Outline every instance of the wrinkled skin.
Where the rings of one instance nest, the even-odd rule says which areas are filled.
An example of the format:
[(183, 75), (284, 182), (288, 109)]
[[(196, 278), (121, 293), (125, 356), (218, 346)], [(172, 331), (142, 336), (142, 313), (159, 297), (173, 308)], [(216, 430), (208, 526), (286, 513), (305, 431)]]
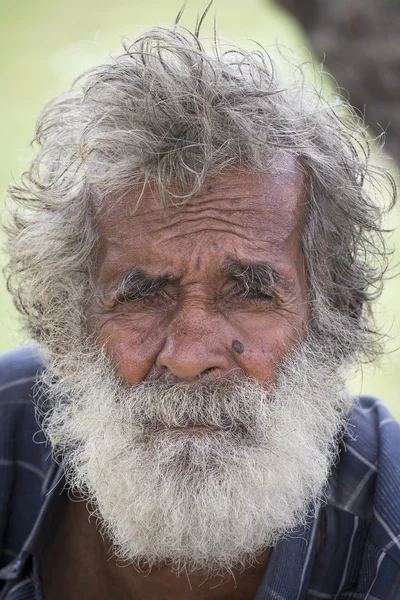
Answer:
[[(129, 384), (164, 376), (172, 380), (194, 385), (196, 381), (212, 381), (220, 377), (249, 376), (261, 383), (274, 380), (277, 366), (282, 358), (305, 334), (308, 319), (307, 279), (300, 239), (305, 213), (305, 189), (302, 173), (293, 160), (282, 153), (276, 157), (265, 174), (258, 175), (244, 169), (232, 169), (206, 182), (201, 191), (184, 209), (170, 208), (166, 213), (155, 191), (146, 190), (137, 212), (131, 214), (136, 198), (135, 193), (114, 204), (110, 202), (98, 212), (101, 246), (97, 268), (97, 290), (89, 306), (89, 325), (114, 361), (119, 375)], [(236, 584), (231, 577), (221, 586), (219, 577), (212, 577), (204, 583), (204, 574), (196, 573), (178, 578), (166, 567), (152, 570), (147, 577), (130, 566), (121, 569), (108, 552), (110, 543), (100, 537), (93, 522), (89, 522), (86, 508), (83, 503), (71, 503), (44, 565), (44, 586), (47, 600), (53, 598), (60, 600), (81, 597), (88, 599), (122, 598), (179, 600), (189, 598), (198, 600), (223, 598), (246, 600), (254, 597), (269, 555), (269, 549), (258, 557), (258, 564), (241, 572), (235, 572)], [(254, 294), (244, 297), (237, 293), (237, 283), (226, 270), (229, 261), (238, 261), (246, 266), (267, 262), (279, 273), (280, 277), (273, 295)], [(131, 268), (140, 268), (151, 278), (170, 277), (163, 288), (144, 300), (116, 300), (113, 290), (120, 277)]]
[[(100, 341), (113, 357), (122, 378), (131, 384), (167, 373), (179, 380), (189, 381), (201, 377), (204, 382), (217, 377), (243, 373), (261, 382), (273, 380), (276, 367), (283, 355), (301, 336), (307, 322), (306, 277), (299, 235), (303, 209), (302, 173), (286, 158), (281, 168), (275, 167), (270, 174), (261, 176), (237, 169), (219, 176), (209, 182), (184, 210), (170, 208), (166, 214), (156, 193), (146, 192), (135, 216), (130, 216), (133, 202), (119, 203), (102, 211), (100, 218), (102, 251), (98, 266), (98, 293), (92, 309)], [(226, 260), (237, 260), (244, 264), (270, 263), (288, 283), (277, 288), (277, 298), (237, 298), (235, 283), (223, 268)], [(152, 277), (162, 277), (167, 274), (177, 281), (166, 285), (162, 291), (141, 302), (114, 303), (111, 299), (111, 288), (121, 274), (138, 265)], [(233, 341), (238, 341), (243, 345), (238, 352)]]

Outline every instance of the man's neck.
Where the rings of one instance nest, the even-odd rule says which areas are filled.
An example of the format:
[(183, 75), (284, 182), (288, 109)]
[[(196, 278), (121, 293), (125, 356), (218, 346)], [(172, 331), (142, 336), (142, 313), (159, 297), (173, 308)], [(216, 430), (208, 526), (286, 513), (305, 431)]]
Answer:
[(109, 541), (101, 537), (83, 502), (69, 502), (66, 512), (55, 536), (46, 550), (42, 564), (43, 587), (45, 600), (69, 600), (77, 598), (88, 600), (123, 600), (154, 600), (162, 597), (165, 600), (179, 600), (183, 599), (200, 600), (253, 600), (270, 554), (270, 549), (258, 557), (257, 564), (242, 571), (235, 570), (232, 575), (223, 579), (217, 576), (207, 578), (200, 573), (182, 574), (178, 577), (167, 567), (154, 568), (149, 572), (142, 572), (131, 566), (122, 566), (112, 555)]

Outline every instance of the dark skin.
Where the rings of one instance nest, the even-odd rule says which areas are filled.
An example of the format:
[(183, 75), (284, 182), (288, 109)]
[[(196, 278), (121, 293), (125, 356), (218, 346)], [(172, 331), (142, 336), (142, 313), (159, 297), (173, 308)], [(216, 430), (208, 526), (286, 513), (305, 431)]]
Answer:
[[(303, 174), (291, 157), (280, 152), (264, 174), (255, 174), (243, 168), (232, 169), (206, 182), (199, 194), (183, 209), (170, 208), (166, 213), (155, 191), (146, 190), (138, 210), (132, 214), (135, 195), (128, 201), (108, 205), (98, 211), (101, 246), (97, 268), (97, 290), (89, 308), (90, 326), (113, 359), (120, 377), (130, 384), (164, 376), (193, 386), (199, 381), (213, 381), (221, 377), (250, 376), (262, 384), (274, 380), (277, 366), (284, 356), (303, 336), (308, 322), (307, 279), (300, 237), (305, 215)], [(147, 576), (130, 566), (121, 567), (110, 552), (110, 541), (101, 537), (84, 504), (70, 502), (64, 518), (43, 562), (43, 586), (46, 600), (96, 599), (175, 600), (253, 599), (269, 557), (270, 548), (259, 555), (257, 564), (221, 582), (219, 576), (206, 579), (203, 573), (177, 576), (167, 567), (153, 568)], [(245, 293), (238, 273), (252, 274)], [(272, 273), (267, 287), (258, 285), (260, 275)], [(202, 435), (201, 431), (190, 430), (183, 435)]]
[(126, 567), (112, 556), (110, 540), (102, 540), (96, 529), (93, 519), (89, 522), (89, 517), (84, 503), (70, 502), (61, 525), (47, 552), (43, 572), (44, 600), (172, 600), (179, 599), (202, 600), (208, 599), (217, 600), (245, 600), (254, 598), (270, 552), (269, 549), (259, 556), (257, 564), (241, 573), (237, 570), (234, 571), (236, 587), (233, 578), (226, 578), (225, 582), (219, 577), (213, 577), (205, 581), (205, 576), (200, 574), (181, 574), (179, 578), (167, 567), (154, 568), (148, 576), (137, 571), (131, 566)]

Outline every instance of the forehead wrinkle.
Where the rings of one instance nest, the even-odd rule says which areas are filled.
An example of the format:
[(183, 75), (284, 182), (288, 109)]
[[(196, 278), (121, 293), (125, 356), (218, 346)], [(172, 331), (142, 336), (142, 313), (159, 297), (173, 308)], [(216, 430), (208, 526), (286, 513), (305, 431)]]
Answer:
[[(151, 233), (156, 234), (171, 231), (171, 237), (180, 236), (180, 232), (176, 234), (172, 231), (182, 229), (185, 236), (205, 231), (220, 233), (233, 233), (238, 234), (238, 228), (243, 231), (240, 237), (258, 238), (258, 234), (267, 232), (273, 239), (278, 237), (281, 241), (297, 231), (298, 225), (297, 220), (282, 217), (278, 210), (271, 210), (265, 217), (260, 219), (260, 212), (248, 208), (241, 213), (235, 210), (229, 212), (221, 209), (219, 212), (223, 215), (229, 214), (228, 218), (205, 211), (201, 214), (188, 213), (182, 214), (177, 218), (173, 217), (169, 219), (149, 218), (144, 220), (147, 225), (151, 225)], [(138, 236), (142, 235), (140, 231), (141, 225), (138, 221)], [(289, 223), (290, 219), (294, 222)]]
[(189, 233), (186, 231), (179, 233), (171, 233), (171, 235), (161, 240), (152, 243), (152, 248), (156, 248), (161, 247), (167, 243), (176, 240), (180, 240), (184, 239), (187, 245), (191, 245), (194, 243), (193, 236), (204, 235), (204, 236), (200, 242), (205, 241), (206, 237), (217, 234), (227, 234), (231, 237), (235, 237), (246, 242), (259, 241), (259, 238), (250, 238), (247, 231), (243, 233), (237, 231), (225, 229), (220, 229), (213, 231), (206, 227), (199, 228)]
[[(158, 221), (169, 224), (175, 224), (187, 219), (189, 215), (198, 215), (198, 219), (206, 217), (223, 220), (227, 220), (221, 215), (237, 215), (241, 219), (243, 215), (258, 217), (260, 209), (259, 201), (261, 200), (261, 206), (268, 211), (271, 217), (277, 216), (282, 220), (283, 201), (278, 199), (274, 196), (253, 193), (253, 194), (241, 198), (245, 201), (242, 205), (236, 204), (232, 207), (232, 200), (225, 197), (221, 197), (209, 199), (205, 196), (200, 195), (187, 204), (184, 208), (171, 208), (167, 212), (149, 209), (141, 214), (136, 214), (131, 218), (146, 221)], [(287, 217), (296, 218), (298, 215), (299, 209), (296, 202), (286, 207), (284, 213)], [(292, 195), (289, 193), (284, 196)]]
[[(223, 249), (236, 253), (235, 245), (244, 259), (251, 256), (255, 260), (271, 252), (271, 260), (289, 264), (298, 255), (301, 244), (301, 223), (304, 212), (304, 187), (300, 186), (299, 177), (289, 173), (286, 181), (266, 175), (264, 182), (262, 176), (255, 179), (244, 172), (244, 176), (235, 178), (233, 183), (225, 176), (216, 180), (211, 195), (204, 192), (190, 201), (183, 209), (170, 208), (167, 213), (154, 192), (143, 200), (134, 216), (129, 216), (125, 208), (118, 211), (115, 203), (107, 218), (101, 218), (102, 251), (99, 255), (99, 267), (107, 264), (107, 271), (127, 268), (137, 260), (145, 264), (162, 265), (168, 266), (168, 256), (174, 265), (179, 258), (179, 264), (187, 270), (195, 246), (198, 251), (200, 242), (208, 244), (212, 259)], [(242, 205), (232, 203), (232, 198), (243, 198)], [(215, 254), (212, 241), (218, 241), (220, 248)], [(224, 189), (229, 195), (224, 197)], [(172, 246), (176, 238), (176, 247)], [(151, 256), (152, 249), (156, 253)]]
[[(216, 204), (215, 209), (219, 209), (218, 204), (221, 200), (231, 204), (235, 200), (248, 200), (255, 197), (273, 197), (275, 189), (284, 188), (290, 193), (297, 193), (300, 188), (304, 186), (304, 176), (297, 163), (291, 169), (266, 168), (265, 172), (253, 173), (245, 168), (236, 168), (237, 173), (233, 178), (229, 169), (212, 178), (205, 181), (201, 190), (186, 203), (181, 206), (163, 205), (157, 190), (148, 188), (140, 195), (141, 201), (137, 207), (134, 197), (131, 202), (126, 202), (127, 195), (136, 196), (135, 188), (128, 190), (115, 201), (109, 196), (108, 200), (111, 204), (110, 209), (117, 207), (124, 200), (123, 204), (127, 209), (130, 216), (142, 216), (150, 211), (153, 215), (158, 213), (163, 216), (169, 216), (173, 213), (177, 214), (185, 212), (197, 211), (201, 205)], [(232, 210), (246, 210), (237, 203)], [(98, 207), (100, 211), (105, 209), (104, 202), (102, 207)], [(213, 191), (208, 191), (211, 186)], [(228, 209), (224, 206), (223, 211)], [(131, 207), (135, 208), (134, 213)]]
[[(124, 203), (124, 209), (117, 215), (117, 206), (121, 207), (120, 203), (110, 202), (107, 219), (100, 218), (103, 231), (107, 237), (114, 235), (112, 230), (118, 229), (118, 238), (122, 230), (129, 232), (127, 228), (137, 228), (137, 235), (142, 235), (140, 230), (144, 227), (158, 231), (185, 223), (191, 224), (206, 218), (215, 223), (221, 222), (225, 224), (237, 220), (237, 226), (243, 226), (243, 222), (255, 231), (262, 230), (270, 224), (276, 229), (286, 230), (286, 238), (291, 231), (301, 227), (304, 213), (304, 186), (295, 185), (298, 175), (287, 173), (288, 177), (283, 183), (272, 174), (272, 182), (259, 175), (256, 179), (245, 172), (241, 178), (236, 174), (233, 184), (225, 173), (210, 182), (213, 184), (213, 193), (203, 192), (193, 198), (182, 208), (169, 207), (167, 210), (161, 203), (154, 190), (148, 190), (149, 198), (143, 198), (138, 210), (134, 215), (130, 212), (129, 203)], [(265, 216), (260, 225), (259, 211), (260, 205), (264, 208)], [(232, 199), (243, 199), (243, 205), (236, 204), (232, 207)], [(130, 213), (122, 217), (123, 211)], [(115, 220), (114, 215), (121, 218)], [(277, 197), (274, 190), (278, 190)], [(301, 187), (303, 193), (299, 193)]]
[(241, 240), (252, 254), (254, 251), (265, 252), (284, 252), (285, 246), (293, 240), (295, 242), (300, 241), (296, 227), (288, 231), (285, 227), (279, 227), (278, 223), (257, 227), (245, 227), (234, 224), (228, 224), (224, 223), (224, 227), (214, 228), (209, 224), (204, 222), (200, 223), (194, 222), (194, 228), (190, 231), (186, 231), (184, 227), (168, 231), (163, 231), (163, 237), (158, 238), (157, 234), (162, 232), (162, 230), (158, 230), (154, 232), (155, 238), (150, 245), (154, 249), (160, 249), (167, 244), (171, 244), (176, 240), (177, 244), (182, 244), (183, 248), (187, 246), (193, 248), (193, 244), (211, 244), (213, 240), (224, 243), (223, 238), (228, 235), (228, 245), (235, 244), (235, 240)]

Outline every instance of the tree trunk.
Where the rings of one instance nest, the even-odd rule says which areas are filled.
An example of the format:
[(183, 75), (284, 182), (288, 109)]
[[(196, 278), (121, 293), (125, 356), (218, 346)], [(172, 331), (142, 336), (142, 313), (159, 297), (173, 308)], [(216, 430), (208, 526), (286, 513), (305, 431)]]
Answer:
[(386, 148), (400, 164), (400, 0), (276, 0), (284, 7), (297, 17), (305, 29), (317, 58), (324, 61), (327, 68), (336, 79), (340, 87), (347, 91), (352, 105), (365, 116), (366, 122), (376, 135), (386, 130)]

